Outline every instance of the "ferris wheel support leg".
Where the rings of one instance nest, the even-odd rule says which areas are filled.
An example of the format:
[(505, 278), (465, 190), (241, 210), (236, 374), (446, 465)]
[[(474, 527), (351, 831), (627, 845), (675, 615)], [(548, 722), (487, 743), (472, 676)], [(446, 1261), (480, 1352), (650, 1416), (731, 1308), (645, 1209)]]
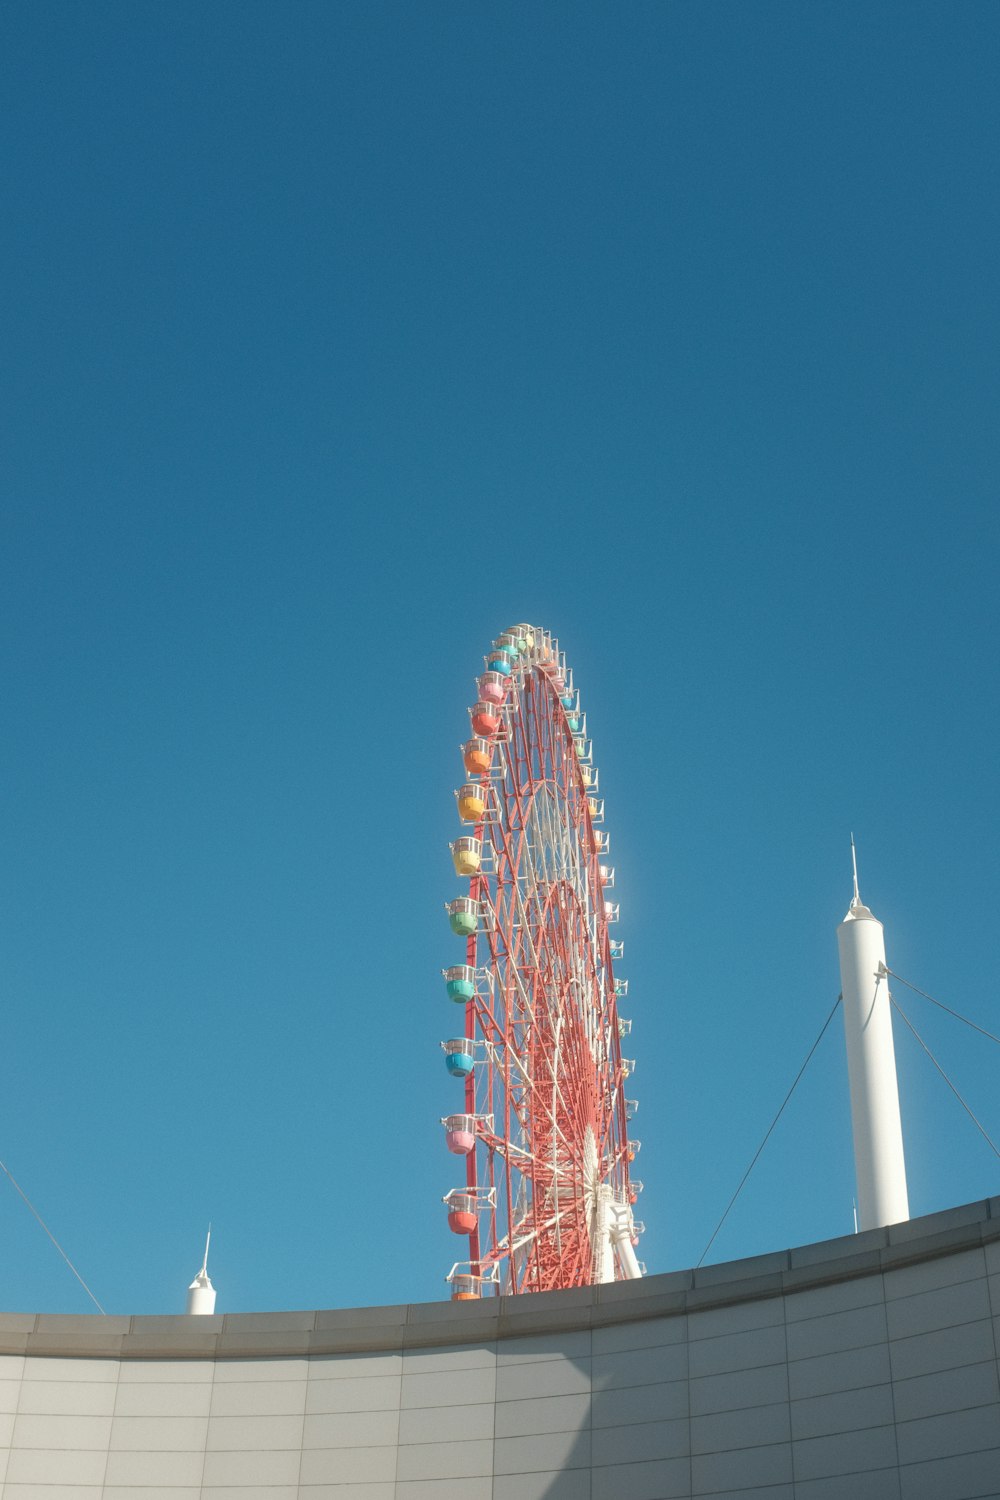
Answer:
[(596, 1283), (606, 1283), (615, 1281), (615, 1267), (612, 1236), (613, 1214), (614, 1208), (610, 1190), (606, 1186), (599, 1189), (596, 1206), (594, 1232), (596, 1250), (595, 1259)]
[(610, 1239), (614, 1249), (614, 1254), (623, 1279), (641, 1279), (642, 1272), (632, 1244), (632, 1218), (630, 1210), (623, 1206), (615, 1204), (611, 1209)]

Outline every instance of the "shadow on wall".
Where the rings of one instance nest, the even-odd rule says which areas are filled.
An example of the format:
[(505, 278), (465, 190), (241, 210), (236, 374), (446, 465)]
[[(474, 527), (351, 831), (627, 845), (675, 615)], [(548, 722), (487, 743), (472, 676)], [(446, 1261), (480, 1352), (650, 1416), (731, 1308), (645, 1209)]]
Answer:
[(1000, 1495), (1000, 1213), (994, 1211), (977, 1244), (978, 1231), (955, 1227), (916, 1246), (916, 1225), (899, 1228), (900, 1243), (859, 1255), (846, 1274), (794, 1288), (792, 1284), (727, 1304), (717, 1287), (713, 1306), (582, 1331), (498, 1341), (496, 1348), (496, 1417), (492, 1500), (753, 1500), (968, 1500)]
[(496, 1348), (496, 1408), (492, 1500), (638, 1500), (691, 1495), (691, 1477), (687, 1318), (676, 1317), (614, 1327), (500, 1341)]

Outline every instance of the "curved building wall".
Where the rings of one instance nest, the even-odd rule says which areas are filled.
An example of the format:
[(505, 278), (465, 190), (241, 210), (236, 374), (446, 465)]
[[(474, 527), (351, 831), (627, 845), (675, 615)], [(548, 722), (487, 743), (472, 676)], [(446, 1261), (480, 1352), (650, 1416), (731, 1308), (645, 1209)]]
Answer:
[(1000, 1495), (1000, 1198), (883, 1230), (739, 1262), (597, 1288), (492, 1301), (205, 1318), (5, 1316), (0, 1319), (0, 1472), (2, 1500), (419, 1500), (658, 1500), (692, 1496), (752, 1500), (959, 1500)]

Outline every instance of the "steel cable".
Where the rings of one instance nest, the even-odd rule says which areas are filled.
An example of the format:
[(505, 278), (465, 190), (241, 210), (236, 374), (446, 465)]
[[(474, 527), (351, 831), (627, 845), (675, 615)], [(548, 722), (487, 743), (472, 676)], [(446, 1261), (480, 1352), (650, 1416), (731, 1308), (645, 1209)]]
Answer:
[(890, 969), (886, 968), (885, 972), (893, 978), (950, 1015), (959, 1020), (980, 1034), (1000, 1045), (1000, 1038), (994, 1034), (970, 1020), (902, 977)]
[(695, 1270), (702, 1264), (759, 1158), (813, 1055), (817, 1049), (843, 997), (839, 994), (833, 1006), (797, 1074), (780, 1107), (738, 1185), (696, 1264)]
[(98, 1309), (101, 1314), (106, 1316), (105, 1310), (82, 1277), (39, 1213), (18, 1183), (4, 1162), (0, 1161), (0, 1168), (46, 1234), (75, 1277)]
[(936, 1058), (898, 1003), (890, 994), (890, 1001), (941, 1075), (998, 1158), (1000, 1158), (1000, 1151)]

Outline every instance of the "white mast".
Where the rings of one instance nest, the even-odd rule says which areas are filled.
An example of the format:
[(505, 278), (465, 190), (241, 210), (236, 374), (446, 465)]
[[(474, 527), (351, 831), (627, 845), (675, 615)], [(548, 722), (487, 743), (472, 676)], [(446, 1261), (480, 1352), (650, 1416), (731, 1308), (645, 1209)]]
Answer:
[(188, 1315), (210, 1315), (214, 1314), (217, 1294), (207, 1273), (207, 1264), (211, 1234), (211, 1225), (209, 1225), (202, 1267), (189, 1287), (188, 1291), (186, 1311)]
[(858, 1196), (858, 1227), (863, 1230), (908, 1220), (909, 1213), (886, 964), (883, 926), (859, 899), (856, 853), (852, 834), (853, 895), (848, 912), (837, 930), (845, 1033), (847, 1050)]

